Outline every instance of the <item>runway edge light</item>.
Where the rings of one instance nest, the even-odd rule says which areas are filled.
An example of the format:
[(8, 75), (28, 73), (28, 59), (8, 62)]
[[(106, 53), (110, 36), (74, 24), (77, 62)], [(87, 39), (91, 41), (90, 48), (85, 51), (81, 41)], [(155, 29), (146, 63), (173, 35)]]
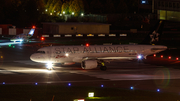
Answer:
[(161, 58), (163, 58), (163, 55), (161, 55)]
[(171, 59), (171, 56), (167, 57), (170, 59)]

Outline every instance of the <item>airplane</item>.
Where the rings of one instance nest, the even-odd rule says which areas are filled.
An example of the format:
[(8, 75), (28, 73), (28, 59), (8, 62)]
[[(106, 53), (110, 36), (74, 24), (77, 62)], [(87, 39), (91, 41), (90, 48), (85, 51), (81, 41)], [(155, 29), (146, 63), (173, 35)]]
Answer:
[(167, 47), (162, 45), (154, 45), (154, 44), (159, 42), (159, 37), (162, 32), (162, 28), (164, 27), (161, 27), (163, 22), (159, 20), (158, 24), (157, 29), (149, 33), (147, 37), (145, 38), (144, 42), (148, 42), (149, 45), (145, 45), (144, 43), (132, 45), (133, 44), (121, 45), (90, 45), (88, 44), (84, 46), (56, 46), (44, 47), (37, 50), (37, 52), (31, 55), (30, 58), (32, 61), (42, 63), (47, 63), (47, 69), (51, 70), (52, 68), (53, 70), (53, 64), (56, 63), (66, 63), (64, 64), (73, 63), (81, 63), (81, 67), (84, 69), (88, 69), (99, 68), (104, 71), (105, 70), (108, 68), (105, 66), (105, 62), (108, 62), (109, 60), (120, 59), (146, 59), (146, 56), (157, 53), (163, 51), (167, 49)]
[(10, 39), (10, 41), (16, 42), (17, 41), (22, 42), (23, 41), (27, 41), (28, 42), (30, 37), (32, 37), (34, 33), (35, 29), (35, 26), (33, 26), (31, 30), (30, 30), (28, 34), (25, 33), (17, 35)]

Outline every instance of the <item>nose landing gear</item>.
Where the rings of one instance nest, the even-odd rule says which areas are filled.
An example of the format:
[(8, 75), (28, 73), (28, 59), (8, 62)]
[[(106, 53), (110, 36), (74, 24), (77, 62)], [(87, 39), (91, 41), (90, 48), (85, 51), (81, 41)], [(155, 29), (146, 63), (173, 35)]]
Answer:
[(46, 68), (49, 70), (52, 70), (53, 68), (53, 63), (50, 62), (46, 64)]

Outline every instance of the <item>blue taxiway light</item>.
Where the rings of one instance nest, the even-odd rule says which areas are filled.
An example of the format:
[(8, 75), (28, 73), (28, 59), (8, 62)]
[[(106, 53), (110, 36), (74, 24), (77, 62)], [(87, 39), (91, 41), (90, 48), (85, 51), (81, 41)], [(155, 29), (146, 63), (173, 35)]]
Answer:
[(101, 85), (101, 87), (104, 87), (104, 85)]
[(35, 85), (38, 85), (38, 83), (35, 83)]
[(130, 87), (131, 90), (135, 89), (133, 88), (135, 87)]
[(6, 82), (3, 82), (3, 86), (5, 83)]
[(146, 1), (142, 1), (143, 4), (147, 2)]
[(141, 4), (147, 4), (148, 3), (147, 0), (141, 0)]
[(157, 92), (160, 92), (160, 89), (157, 89)]
[(68, 83), (68, 86), (71, 86), (71, 83)]

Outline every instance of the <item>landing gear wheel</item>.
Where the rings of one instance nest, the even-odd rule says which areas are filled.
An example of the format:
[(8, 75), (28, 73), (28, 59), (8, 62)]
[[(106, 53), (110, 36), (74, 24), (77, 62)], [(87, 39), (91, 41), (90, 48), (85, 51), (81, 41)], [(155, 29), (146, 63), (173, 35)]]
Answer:
[(107, 67), (106, 66), (102, 66), (99, 68), (103, 71), (106, 71)]

